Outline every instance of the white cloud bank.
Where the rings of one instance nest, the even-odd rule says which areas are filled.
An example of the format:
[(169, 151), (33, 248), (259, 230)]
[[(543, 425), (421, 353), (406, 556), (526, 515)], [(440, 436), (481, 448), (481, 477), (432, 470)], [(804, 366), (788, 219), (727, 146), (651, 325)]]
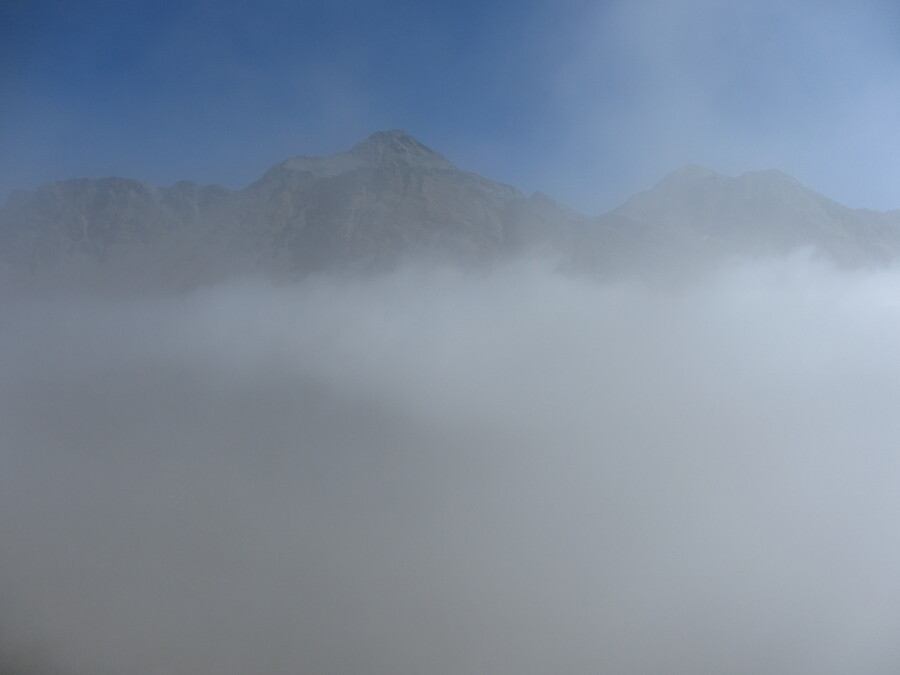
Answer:
[(894, 271), (849, 273), (799, 258), (734, 266), (702, 285), (667, 292), (569, 279), (525, 263), (477, 279), (452, 272), (405, 272), (364, 283), (321, 280), (288, 287), (238, 282), (179, 297), (131, 302), (83, 299), (7, 303), (0, 324), (0, 650), (5, 666), (35, 673), (55, 665), (67, 673), (275, 674), (644, 673), (895, 673), (900, 665), (899, 491), (900, 365), (894, 353), (900, 341), (900, 278)]

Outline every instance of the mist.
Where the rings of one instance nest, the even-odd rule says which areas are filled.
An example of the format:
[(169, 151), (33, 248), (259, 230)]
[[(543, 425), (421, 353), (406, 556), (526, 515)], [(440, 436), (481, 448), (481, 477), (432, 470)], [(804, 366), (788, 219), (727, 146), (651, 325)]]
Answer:
[(366, 281), (319, 277), (288, 285), (247, 278), (184, 294), (126, 299), (71, 294), (4, 302), (0, 324), (0, 665), (4, 672), (225, 674), (250, 672), (340, 674), (583, 673), (895, 673), (900, 663), (900, 547), (896, 539), (900, 368), (892, 353), (900, 340), (900, 277), (895, 270), (842, 272), (808, 255), (724, 265), (701, 281), (673, 288), (568, 277), (539, 261), (518, 262), (483, 274), (410, 267)]

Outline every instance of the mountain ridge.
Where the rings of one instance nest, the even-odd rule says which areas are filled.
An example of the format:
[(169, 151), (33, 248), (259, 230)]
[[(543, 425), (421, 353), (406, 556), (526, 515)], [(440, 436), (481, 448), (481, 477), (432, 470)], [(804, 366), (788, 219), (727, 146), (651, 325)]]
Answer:
[(645, 224), (656, 231), (697, 237), (732, 255), (742, 252), (754, 255), (776, 254), (803, 247), (811, 247), (837, 261), (845, 264), (884, 263), (900, 255), (900, 221), (897, 212), (851, 209), (805, 186), (797, 179), (779, 170), (747, 171), (733, 178), (705, 169), (688, 166), (671, 173), (650, 190), (636, 194), (611, 213)]
[(529, 251), (551, 252), (567, 267), (609, 274), (633, 266), (688, 267), (696, 262), (737, 255), (772, 255), (808, 246), (844, 265), (885, 264), (900, 255), (900, 210), (888, 212), (850, 209), (804, 186), (798, 180), (778, 170), (749, 171), (733, 178), (694, 164), (681, 167), (604, 215), (590, 218), (538, 191), (527, 198), (517, 188), (465, 171), (402, 130), (377, 132), (348, 150), (325, 157), (296, 156), (275, 164), (257, 180), (240, 190), (181, 181), (164, 188), (127, 178), (75, 179), (54, 182), (10, 195), (0, 212), (0, 260), (8, 269), (28, 269), (35, 275), (61, 261), (79, 260), (112, 267), (140, 259), (144, 268), (158, 267), (186, 287), (212, 277), (206, 270), (273, 270), (280, 275), (295, 276), (323, 270), (374, 271), (390, 269), (409, 259), (421, 258), (484, 266)]
[(458, 168), (441, 155), (422, 144), (403, 130), (392, 130), (375, 133), (349, 150), (324, 157), (295, 156), (275, 165), (290, 170), (310, 172), (320, 177), (333, 177), (362, 167), (404, 167), (452, 171)]

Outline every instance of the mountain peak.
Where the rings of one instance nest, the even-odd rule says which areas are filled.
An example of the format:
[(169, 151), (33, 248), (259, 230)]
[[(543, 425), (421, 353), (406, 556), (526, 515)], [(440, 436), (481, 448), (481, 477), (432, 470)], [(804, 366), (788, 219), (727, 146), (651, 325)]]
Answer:
[(776, 169), (768, 169), (770, 170), (749, 171), (742, 174), (737, 180), (751, 184), (773, 186), (789, 186), (806, 189), (799, 180), (784, 172)]
[(707, 168), (696, 164), (689, 164), (679, 168), (665, 176), (657, 185), (656, 187), (693, 185), (711, 178), (722, 177), (718, 173)]
[(360, 159), (368, 165), (377, 166), (390, 166), (405, 165), (423, 168), (444, 169), (455, 169), (456, 167), (441, 155), (421, 143), (405, 131), (399, 130), (375, 132), (369, 138), (353, 147), (347, 154)]
[(654, 190), (666, 193), (700, 190), (719, 193), (725, 192), (752, 195), (759, 198), (765, 195), (794, 193), (813, 193), (795, 178), (786, 173), (775, 169), (748, 171), (736, 177), (727, 176), (698, 165), (686, 165), (669, 174), (658, 183)]
[(364, 167), (384, 168), (412, 167), (429, 169), (456, 170), (455, 166), (438, 153), (425, 146), (405, 131), (399, 130), (375, 132), (367, 139), (359, 143), (350, 150), (327, 157), (294, 157), (278, 165), (287, 169), (311, 172), (320, 177), (334, 176)]
[(357, 144), (354, 149), (372, 146), (385, 147), (421, 147), (428, 150), (426, 147), (406, 131), (399, 129), (384, 131), (377, 131), (372, 134), (365, 140)]

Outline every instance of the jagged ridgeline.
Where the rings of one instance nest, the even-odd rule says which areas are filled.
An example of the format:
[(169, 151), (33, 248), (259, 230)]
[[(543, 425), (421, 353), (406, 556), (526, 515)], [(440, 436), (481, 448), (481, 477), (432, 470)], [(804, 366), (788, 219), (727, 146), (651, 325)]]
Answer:
[(809, 246), (845, 265), (886, 263), (900, 254), (900, 213), (846, 209), (778, 171), (754, 172), (733, 179), (699, 167), (684, 167), (607, 215), (590, 218), (537, 193), (527, 198), (515, 188), (462, 170), (403, 131), (378, 132), (350, 150), (328, 157), (294, 157), (275, 165), (258, 180), (242, 190), (184, 182), (163, 188), (126, 178), (78, 179), (47, 184), (33, 191), (14, 191), (0, 212), (0, 258), (6, 280), (52, 284), (76, 277), (125, 284), (158, 284), (183, 288), (218, 280), (232, 274), (262, 272), (292, 279), (318, 270), (368, 272), (392, 269), (412, 259), (481, 266), (535, 251), (551, 255), (567, 268), (604, 274), (643, 269), (679, 269), (727, 256), (781, 254)]

